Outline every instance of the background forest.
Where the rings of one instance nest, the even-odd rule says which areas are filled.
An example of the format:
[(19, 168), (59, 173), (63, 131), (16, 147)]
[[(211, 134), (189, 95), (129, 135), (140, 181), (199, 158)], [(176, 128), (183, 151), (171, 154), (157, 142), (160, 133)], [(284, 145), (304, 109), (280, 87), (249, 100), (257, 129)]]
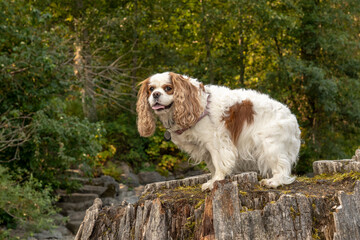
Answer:
[(360, 4), (359, 0), (196, 0), (167, 1), (155, 0), (130, 1), (122, 0), (0, 0), (0, 226), (0, 236), (7, 236), (10, 228), (19, 225), (32, 231), (51, 226), (54, 222), (48, 217), (56, 211), (50, 204), (57, 199), (53, 196), (53, 190), (58, 188), (73, 189), (77, 184), (69, 180), (69, 169), (80, 169), (87, 177), (107, 173), (114, 175), (119, 174), (118, 162), (127, 162), (135, 171), (156, 170), (166, 175), (187, 157), (178, 151), (174, 145), (163, 141), (161, 129), (150, 139), (140, 138), (136, 129), (135, 107), (138, 82), (157, 72), (172, 71), (192, 76), (207, 84), (219, 84), (235, 88), (251, 88), (266, 93), (289, 106), (298, 119), (302, 132), (302, 144), (300, 158), (295, 170), (296, 175), (311, 171), (313, 160), (350, 158), (360, 143)]

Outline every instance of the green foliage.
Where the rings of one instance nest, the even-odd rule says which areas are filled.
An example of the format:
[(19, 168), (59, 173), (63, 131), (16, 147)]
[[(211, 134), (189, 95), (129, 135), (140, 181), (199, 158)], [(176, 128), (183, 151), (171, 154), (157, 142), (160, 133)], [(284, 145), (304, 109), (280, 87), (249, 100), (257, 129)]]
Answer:
[(0, 114), (12, 109), (16, 109), (25, 114), (36, 111), (46, 105), (46, 100), (54, 94), (60, 94), (64, 93), (69, 85), (68, 79), (71, 72), (71, 67), (62, 63), (66, 61), (66, 52), (68, 48), (62, 40), (63, 34), (65, 35), (68, 30), (60, 25), (54, 26), (47, 26), (46, 22), (51, 19), (51, 15), (47, 13), (43, 13), (27, 1), (0, 1), (0, 29), (1, 33), (0, 40), (0, 102)]
[(121, 180), (122, 169), (117, 165), (114, 163), (110, 161), (105, 164), (106, 165), (102, 168), (102, 172), (105, 176), (106, 175), (113, 177), (116, 180), (120, 182)]
[(39, 111), (34, 116), (33, 121), (34, 133), (31, 140), (23, 147), (28, 151), (28, 163), (27, 168), (34, 172), (35, 177), (56, 187), (66, 187), (69, 182), (69, 177), (65, 173), (68, 168), (80, 167), (87, 175), (91, 175), (91, 169), (94, 167), (97, 154), (102, 150), (101, 141), (105, 133), (101, 122), (91, 123), (86, 119), (81, 120), (77, 117), (64, 114), (61, 107), (61, 101), (55, 98), (49, 107)]
[(149, 157), (149, 160), (157, 165), (156, 169), (163, 175), (167, 176), (171, 172), (175, 170), (178, 164), (182, 161), (186, 161), (187, 155), (179, 150), (172, 142), (164, 140), (164, 134), (165, 130), (162, 126), (158, 126), (158, 130), (155, 133), (150, 139), (149, 145), (146, 151)]
[[(51, 196), (51, 189), (47, 186), (43, 186), (41, 182), (31, 176), (29, 179), (22, 179), (18, 176), (13, 176), (9, 174), (9, 169), (5, 168), (0, 165), (0, 225), (5, 226), (9, 229), (17, 227), (24, 229), (27, 234), (38, 231), (42, 229), (49, 229), (54, 227), (54, 214), (58, 212), (52, 205), (56, 199)], [(9, 231), (7, 230), (0, 230), (0, 239), (8, 237)]]
[(149, 142), (149, 140), (145, 138), (140, 138), (137, 131), (136, 122), (136, 118), (134, 115), (122, 113), (114, 117), (114, 119), (108, 119), (104, 126), (106, 130), (106, 139), (108, 139), (108, 144), (114, 145), (117, 150), (114, 156), (114, 158), (128, 163), (132, 165), (135, 169), (136, 172), (142, 167), (142, 162), (146, 162), (148, 160), (148, 156), (146, 155), (145, 150)]

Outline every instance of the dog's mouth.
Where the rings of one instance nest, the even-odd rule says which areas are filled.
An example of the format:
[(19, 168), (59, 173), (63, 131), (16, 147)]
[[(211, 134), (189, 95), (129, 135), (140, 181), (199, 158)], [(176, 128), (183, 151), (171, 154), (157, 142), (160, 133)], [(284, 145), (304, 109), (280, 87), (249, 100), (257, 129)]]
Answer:
[(154, 103), (156, 104), (152, 106), (152, 109), (157, 111), (161, 111), (167, 109), (169, 109), (173, 104), (173, 102), (170, 104), (166, 106), (161, 104), (157, 102), (158, 103)]

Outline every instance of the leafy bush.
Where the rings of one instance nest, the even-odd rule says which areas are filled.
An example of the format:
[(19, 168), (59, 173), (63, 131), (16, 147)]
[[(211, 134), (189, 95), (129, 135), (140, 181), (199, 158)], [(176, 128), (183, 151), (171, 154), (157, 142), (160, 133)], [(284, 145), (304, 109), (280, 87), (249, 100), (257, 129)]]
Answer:
[(74, 116), (68, 116), (59, 111), (44, 111), (42, 110), (35, 113), (33, 125), (35, 130), (32, 139), (25, 147), (32, 153), (29, 159), (29, 169), (33, 172), (35, 177), (50, 184), (54, 187), (68, 187), (68, 176), (64, 174), (67, 169), (80, 167), (87, 175), (91, 175), (91, 169), (94, 165), (96, 156), (102, 149), (100, 142), (104, 132), (101, 122), (95, 123), (91, 123), (86, 119), (81, 120)]
[(106, 175), (113, 177), (115, 180), (120, 181), (121, 181), (121, 177), (122, 171), (121, 167), (120, 167), (114, 163), (110, 161), (103, 166), (102, 167), (102, 172), (105, 176)]
[(115, 159), (129, 163), (137, 171), (141, 168), (143, 163), (149, 160), (147, 155), (145, 151), (149, 143), (149, 138), (140, 138), (137, 131), (136, 122), (136, 116), (128, 113), (123, 113), (118, 115), (114, 118), (105, 123), (106, 134), (107, 144), (113, 145), (117, 150), (114, 156)]
[(157, 164), (156, 170), (163, 175), (167, 176), (170, 172), (174, 171), (178, 164), (183, 161), (187, 161), (187, 155), (179, 150), (174, 143), (164, 140), (164, 135), (165, 129), (160, 125), (154, 135), (150, 139), (150, 143), (147, 147), (146, 152), (149, 156), (149, 160)]
[(41, 182), (30, 175), (30, 178), (24, 181), (24, 179), (17, 179), (12, 175), (8, 174), (10, 170), (0, 165), (0, 225), (5, 226), (7, 230), (0, 230), (0, 239), (7, 238), (9, 234), (9, 229), (19, 227), (25, 230), (27, 234), (38, 231), (42, 229), (51, 229), (54, 225), (54, 220), (53, 216), (58, 210), (52, 205), (56, 199), (51, 196), (51, 188), (47, 186), (43, 186)]
[[(105, 132), (101, 122), (95, 123), (91, 123), (86, 119), (80, 119), (75, 116), (68, 116), (64, 111), (66, 104), (61, 100), (56, 98), (48, 101), (48, 106), (34, 113), (28, 121), (31, 121), (31, 136), (25, 143), (21, 145), (19, 152), (19, 157), (14, 161), (9, 161), (7, 157), (8, 152), (1, 152), (0, 155), (5, 161), (6, 166), (13, 170), (19, 168), (26, 169), (36, 178), (50, 185), (54, 188), (62, 187), (63, 188), (71, 188), (75, 187), (74, 182), (70, 181), (69, 174), (66, 174), (68, 169), (73, 168), (79, 168), (83, 170), (87, 176), (91, 175), (97, 159), (96, 157), (102, 148), (101, 144)], [(0, 132), (0, 138), (4, 135)], [(9, 151), (14, 150), (10, 148)]]

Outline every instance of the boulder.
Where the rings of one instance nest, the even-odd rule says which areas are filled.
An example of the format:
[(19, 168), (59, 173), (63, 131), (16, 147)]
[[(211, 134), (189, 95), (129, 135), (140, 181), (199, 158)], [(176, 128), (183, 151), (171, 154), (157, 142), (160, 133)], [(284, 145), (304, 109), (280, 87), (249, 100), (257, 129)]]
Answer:
[(158, 173), (159, 172), (153, 171), (155, 172), (140, 172), (138, 175), (139, 179), (141, 184), (147, 184), (157, 182), (165, 181), (166, 179), (166, 178)]
[(91, 185), (100, 186), (104, 187), (106, 190), (99, 196), (102, 197), (117, 197), (120, 191), (119, 187), (119, 183), (116, 182), (115, 179), (109, 176), (105, 175), (104, 175), (99, 178), (97, 178), (91, 179), (90, 183)]
[(136, 187), (140, 185), (139, 177), (135, 174), (133, 172), (130, 166), (127, 164), (123, 162), (121, 163), (122, 175), (121, 173), (122, 182), (123, 182), (127, 185), (131, 187)]

